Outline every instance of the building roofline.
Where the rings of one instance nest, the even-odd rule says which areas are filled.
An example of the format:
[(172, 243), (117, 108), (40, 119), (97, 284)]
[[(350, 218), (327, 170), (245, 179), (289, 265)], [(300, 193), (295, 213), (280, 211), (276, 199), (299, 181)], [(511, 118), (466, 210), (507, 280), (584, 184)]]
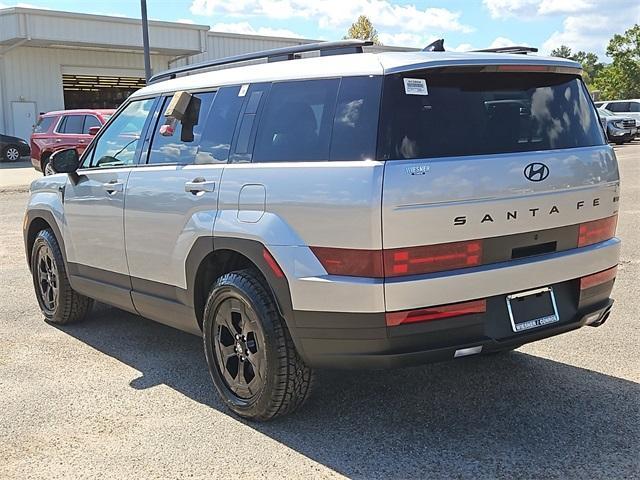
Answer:
[(325, 40), (312, 39), (296, 37), (275, 36), (254, 34), (248, 34), (228, 32), (222, 32), (213, 30), (209, 30), (207, 33), (208, 36), (221, 36), (233, 38), (244, 39), (271, 40), (281, 40), (293, 42), (308, 43), (317, 43), (325, 41)]
[[(131, 24), (141, 24), (141, 19), (111, 15), (102, 15), (73, 12), (35, 8), (19, 7), (8, 7), (10, 8), (0, 9), (0, 16), (12, 14), (35, 14), (53, 17), (60, 17), (112, 22)], [(149, 25), (154, 26), (179, 27), (193, 30), (210, 31), (210, 26), (206, 25), (154, 20), (149, 20)]]

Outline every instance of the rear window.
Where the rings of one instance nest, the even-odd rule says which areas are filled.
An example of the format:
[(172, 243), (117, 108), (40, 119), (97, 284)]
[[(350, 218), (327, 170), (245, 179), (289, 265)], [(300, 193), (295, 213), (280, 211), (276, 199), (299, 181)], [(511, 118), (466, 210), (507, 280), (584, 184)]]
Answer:
[(426, 71), (390, 76), (385, 79), (378, 151), (378, 159), (406, 159), (493, 154), (569, 148), (601, 145), (605, 142), (594, 107), (584, 85), (575, 75), (542, 73), (499, 73)]
[(52, 125), (56, 117), (50, 117), (41, 117), (38, 121), (33, 130), (33, 133), (44, 133), (48, 132)]

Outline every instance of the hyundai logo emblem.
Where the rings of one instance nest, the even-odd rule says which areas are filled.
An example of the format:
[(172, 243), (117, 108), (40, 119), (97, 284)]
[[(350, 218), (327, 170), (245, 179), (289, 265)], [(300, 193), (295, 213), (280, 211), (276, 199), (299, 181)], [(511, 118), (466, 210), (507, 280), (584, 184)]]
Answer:
[(545, 164), (539, 163), (531, 163), (526, 166), (524, 170), (524, 174), (527, 179), (534, 182), (539, 182), (545, 180), (549, 175), (549, 168)]

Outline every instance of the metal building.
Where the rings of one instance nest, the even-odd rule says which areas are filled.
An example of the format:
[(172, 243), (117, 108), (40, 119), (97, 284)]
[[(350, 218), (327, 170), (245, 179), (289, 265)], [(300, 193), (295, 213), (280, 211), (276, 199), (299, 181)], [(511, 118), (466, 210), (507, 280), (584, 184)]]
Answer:
[[(17, 7), (0, 10), (0, 132), (28, 139), (39, 112), (72, 108), (112, 108), (120, 104), (131, 92), (144, 85), (141, 22), (136, 19), (82, 14)], [(168, 22), (149, 21), (149, 30), (152, 67), (154, 74), (175, 65), (249, 52), (312, 42), (316, 40), (269, 37), (211, 32), (208, 26)]]

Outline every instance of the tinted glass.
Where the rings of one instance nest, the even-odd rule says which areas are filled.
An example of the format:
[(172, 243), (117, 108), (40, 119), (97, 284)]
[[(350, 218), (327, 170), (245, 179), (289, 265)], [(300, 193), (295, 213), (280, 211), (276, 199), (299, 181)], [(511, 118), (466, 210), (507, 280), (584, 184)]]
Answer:
[(92, 167), (108, 167), (134, 164), (136, 151), (143, 128), (153, 106), (155, 99), (142, 100), (133, 101), (124, 108), (94, 143), (93, 151), (83, 159), (83, 168)]
[(38, 122), (34, 128), (33, 133), (47, 133), (56, 119), (56, 117), (41, 117), (38, 121)]
[(346, 77), (341, 80), (334, 120), (331, 144), (330, 160), (349, 160), (374, 159), (375, 155), (381, 84), (381, 77)]
[(630, 102), (630, 112), (640, 112), (640, 102)]
[(72, 115), (64, 117), (62, 125), (58, 128), (59, 133), (72, 134), (81, 134), (83, 131), (84, 115)]
[(204, 164), (225, 162), (229, 159), (230, 148), (237, 120), (244, 98), (238, 96), (239, 86), (221, 88), (217, 93), (213, 101), (201, 140), (200, 148), (196, 156), (195, 164)]
[(89, 134), (89, 129), (92, 127), (101, 127), (101, 124), (99, 120), (95, 116), (91, 115), (87, 115), (85, 118), (84, 126), (83, 131), (84, 134)]
[(405, 76), (415, 80), (406, 94), (404, 78), (398, 74), (385, 78), (378, 156), (382, 159), (420, 158), (505, 153), (590, 146), (604, 144), (604, 139), (595, 110), (582, 82), (574, 75), (539, 73), (467, 73), (413, 72)]
[(607, 109), (613, 112), (628, 112), (629, 110), (629, 102), (612, 102), (607, 105)]
[(171, 99), (167, 98), (155, 129), (149, 154), (148, 163), (153, 164), (163, 163), (180, 164), (194, 164), (208, 112), (216, 92), (193, 94), (191, 99), (184, 120), (180, 122), (175, 122), (173, 130), (166, 128), (172, 121), (167, 119), (164, 115)]
[(307, 161), (329, 160), (330, 155), (330, 143), (339, 79), (329, 79), (278, 83), (273, 84), (258, 128), (253, 158), (254, 162)]

